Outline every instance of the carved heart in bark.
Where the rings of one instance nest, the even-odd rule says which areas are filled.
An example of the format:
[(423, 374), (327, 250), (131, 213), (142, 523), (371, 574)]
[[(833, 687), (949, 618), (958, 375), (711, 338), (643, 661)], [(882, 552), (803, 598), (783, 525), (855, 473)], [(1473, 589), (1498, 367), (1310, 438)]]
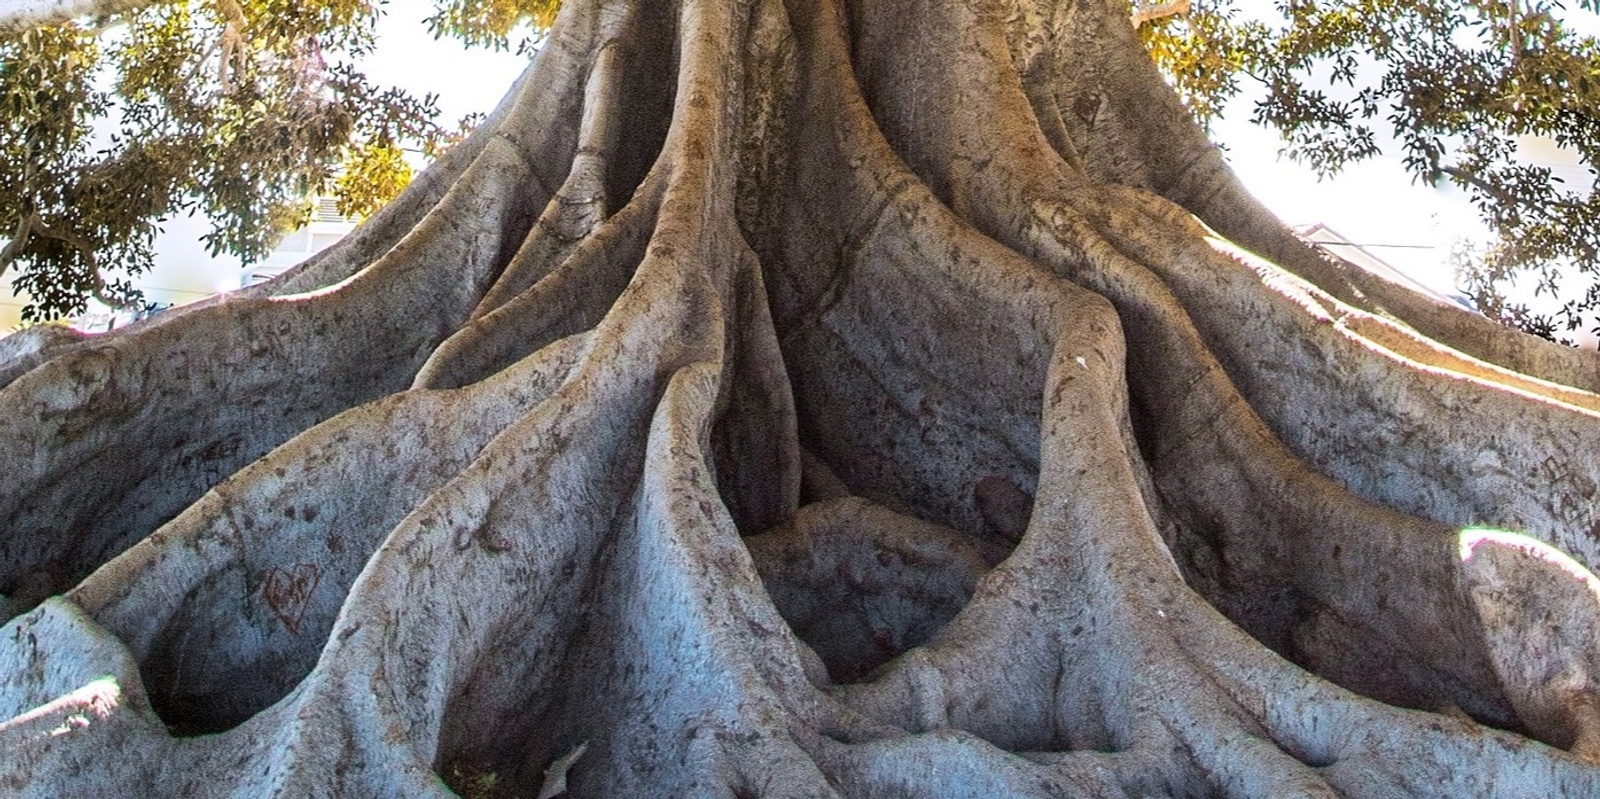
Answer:
[(300, 563), (288, 569), (274, 568), (267, 572), (262, 582), (261, 595), (277, 619), (292, 633), (298, 634), (299, 623), (320, 579), (320, 572), (316, 564)]

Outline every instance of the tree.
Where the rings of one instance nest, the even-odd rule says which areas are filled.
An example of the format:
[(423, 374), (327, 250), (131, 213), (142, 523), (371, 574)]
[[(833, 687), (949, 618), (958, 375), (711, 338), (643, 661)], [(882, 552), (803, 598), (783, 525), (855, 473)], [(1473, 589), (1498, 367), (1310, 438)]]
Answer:
[(0, 635), (0, 780), (22, 794), (470, 795), (975, 796), (1590, 796), (1600, 791), (1599, 582), (1596, 356), (1556, 346), (1401, 290), (1308, 248), (1246, 194), (1146, 57), (1121, 3), (569, 2), (532, 67), (488, 120), (339, 246), (263, 286), (84, 340), (31, 331), (4, 340), (0, 581), (19, 613)]
[[(207, 240), (212, 254), (231, 253), (250, 263), (269, 253), (282, 233), (309, 218), (308, 192), (321, 190), (338, 198), (342, 214), (365, 215), (411, 177), (400, 148), (434, 149), (451, 136), (435, 122), (434, 100), (375, 84), (350, 63), (369, 48), (379, 9), (365, 0), (179, 2), (142, 8), (101, 1), (70, 8), (64, 3), (21, 2), (15, 18), (30, 21), (50, 12), (124, 10), (123, 16), (54, 20), (49, 25), (0, 30), (0, 105), (8, 122), (0, 132), (0, 225), (7, 239), (0, 251), (0, 275), (17, 266), (14, 285), (30, 293), (24, 319), (45, 319), (82, 312), (91, 297), (113, 307), (133, 304), (138, 296), (130, 278), (150, 269), (153, 240), (162, 221), (196, 209), (214, 222)], [(458, 13), (452, 20), (469, 25), (475, 18)]]
[(1573, 293), (1564, 275), (1583, 275), (1588, 287), (1579, 286), (1559, 313), (1565, 331), (1595, 326), (1600, 303), (1600, 229), (1589, 223), (1600, 209), (1596, 184), (1566, 185), (1547, 168), (1519, 157), (1521, 137), (1549, 139), (1578, 153), (1586, 164), (1596, 164), (1600, 142), (1600, 40), (1575, 33), (1563, 20), (1563, 0), (1440, 0), (1278, 4), (1281, 18), (1273, 22), (1246, 17), (1228, 0), (1206, 0), (1179, 16), (1163, 16), (1140, 33), (1191, 109), (1204, 120), (1216, 115), (1246, 77), (1262, 90), (1251, 121), (1276, 128), (1285, 137), (1287, 153), (1326, 175), (1391, 148), (1379, 143), (1390, 139), (1414, 178), (1431, 184), (1452, 183), (1468, 193), (1495, 239), (1491, 245), (1460, 253), (1465, 286), (1481, 310), (1504, 323), (1556, 340), (1556, 320), (1504, 298), (1519, 277), (1530, 276), (1543, 294)]

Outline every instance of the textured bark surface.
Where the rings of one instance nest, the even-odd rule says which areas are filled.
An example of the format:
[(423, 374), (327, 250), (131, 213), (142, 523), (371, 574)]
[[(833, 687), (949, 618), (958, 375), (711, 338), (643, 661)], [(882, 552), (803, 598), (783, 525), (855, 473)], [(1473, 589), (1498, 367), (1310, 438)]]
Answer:
[(270, 284), (97, 337), (15, 338), (0, 345), (0, 616), (0, 787), (23, 796), (848, 796), (1592, 797), (1600, 794), (1600, 508), (1600, 380), (1593, 355), (1553, 347), (1408, 295), (1308, 250), (1245, 194), (1145, 60), (1120, 4), (966, 0), (569, 0), (542, 54), (485, 126), (343, 244)]

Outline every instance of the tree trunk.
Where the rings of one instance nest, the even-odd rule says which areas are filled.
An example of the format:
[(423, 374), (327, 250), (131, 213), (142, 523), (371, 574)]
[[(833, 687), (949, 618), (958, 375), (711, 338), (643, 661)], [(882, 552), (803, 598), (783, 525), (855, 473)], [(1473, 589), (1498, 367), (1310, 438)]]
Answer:
[(861, 796), (1600, 796), (1600, 508), (1600, 380), (1594, 361), (1420, 300), (1314, 255), (1242, 191), (1137, 46), (1124, 4), (859, 0), (569, 0), (542, 53), (489, 122), (338, 248), (250, 294), (164, 314), (112, 335), (10, 344), (0, 368), (0, 580), (14, 616), (0, 637), (0, 785), (21, 795), (304, 796)]

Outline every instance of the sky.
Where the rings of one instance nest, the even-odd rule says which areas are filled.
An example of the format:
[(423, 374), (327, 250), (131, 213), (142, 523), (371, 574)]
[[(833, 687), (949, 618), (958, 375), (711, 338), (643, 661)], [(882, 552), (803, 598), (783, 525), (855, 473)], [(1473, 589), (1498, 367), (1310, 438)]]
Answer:
[[(1387, 137), (1381, 119), (1375, 129), (1385, 154), (1354, 164), (1330, 179), (1321, 179), (1311, 170), (1279, 155), (1283, 145), (1276, 133), (1250, 124), (1249, 117), (1259, 93), (1245, 93), (1236, 98), (1224, 111), (1223, 119), (1213, 124), (1213, 138), (1224, 147), (1226, 157), (1244, 183), (1285, 222), (1297, 228), (1320, 222), (1433, 289), (1450, 294), (1457, 280), (1447, 260), (1453, 244), (1461, 240), (1486, 241), (1491, 237), (1465, 192), (1446, 181), (1436, 188), (1413, 180), (1405, 171), (1393, 138)], [(1595, 178), (1572, 151), (1559, 151), (1551, 141), (1523, 141), (1520, 153), (1526, 161), (1547, 166), (1570, 186), (1589, 184)], [(1600, 35), (1600, 16), (1580, 9), (1566, 9), (1564, 23), (1583, 34)], [(1239, 0), (1237, 6), (1248, 12), (1272, 13), (1268, 0)]]
[[(449, 127), (469, 113), (491, 111), (527, 63), (527, 58), (510, 53), (466, 48), (451, 38), (435, 40), (422, 24), (433, 4), (430, 0), (390, 0), (378, 24), (378, 49), (364, 60), (362, 67), (376, 81), (400, 86), (418, 94), (437, 93), (441, 121)], [(230, 256), (212, 257), (199, 239), (211, 229), (206, 219), (182, 216), (165, 222), (156, 244), (156, 267), (135, 281), (152, 302), (180, 304), (239, 287), (248, 273)], [(19, 323), (24, 300), (10, 295), (8, 278), (0, 278), (0, 336)], [(285, 265), (276, 257), (268, 262), (275, 269)]]
[(512, 52), (496, 52), (481, 48), (467, 49), (451, 38), (434, 39), (423, 22), (433, 5), (432, 0), (391, 0), (385, 7), (377, 29), (379, 48), (363, 62), (364, 70), (375, 80), (392, 83), (419, 95), (429, 93), (438, 95), (441, 120), (451, 123), (471, 113), (486, 113), (492, 110), (527, 63), (527, 59)]
[[(1488, 238), (1464, 192), (1447, 184), (1437, 188), (1411, 181), (1397, 156), (1384, 155), (1356, 164), (1331, 179), (1319, 179), (1311, 170), (1278, 155), (1283, 145), (1276, 134), (1248, 123), (1254, 97), (1246, 94), (1236, 99), (1213, 126), (1213, 135), (1246, 185), (1287, 223), (1300, 227), (1320, 222), (1439, 292), (1452, 293), (1456, 281), (1447, 259), (1456, 240)], [(378, 26), (379, 47), (362, 65), (370, 77), (420, 93), (437, 93), (442, 120), (449, 124), (470, 113), (491, 110), (527, 62), (515, 53), (468, 49), (451, 39), (435, 40), (421, 23), (433, 4), (425, 0), (391, 0)], [(160, 267), (142, 280), (150, 297), (165, 302), (182, 302), (238, 287), (242, 273), (235, 262), (216, 263), (196, 241), (207, 229), (203, 219), (170, 220), (158, 245)], [(1529, 153), (1533, 161), (1550, 165), (1571, 182), (1592, 180), (1586, 169), (1568, 154), (1547, 150)], [(1600, 34), (1600, 16), (1570, 9), (1566, 22)], [(18, 304), (0, 295), (0, 331), (9, 328)], [(1272, 0), (1237, 0), (1236, 5), (1247, 13), (1270, 13)]]

